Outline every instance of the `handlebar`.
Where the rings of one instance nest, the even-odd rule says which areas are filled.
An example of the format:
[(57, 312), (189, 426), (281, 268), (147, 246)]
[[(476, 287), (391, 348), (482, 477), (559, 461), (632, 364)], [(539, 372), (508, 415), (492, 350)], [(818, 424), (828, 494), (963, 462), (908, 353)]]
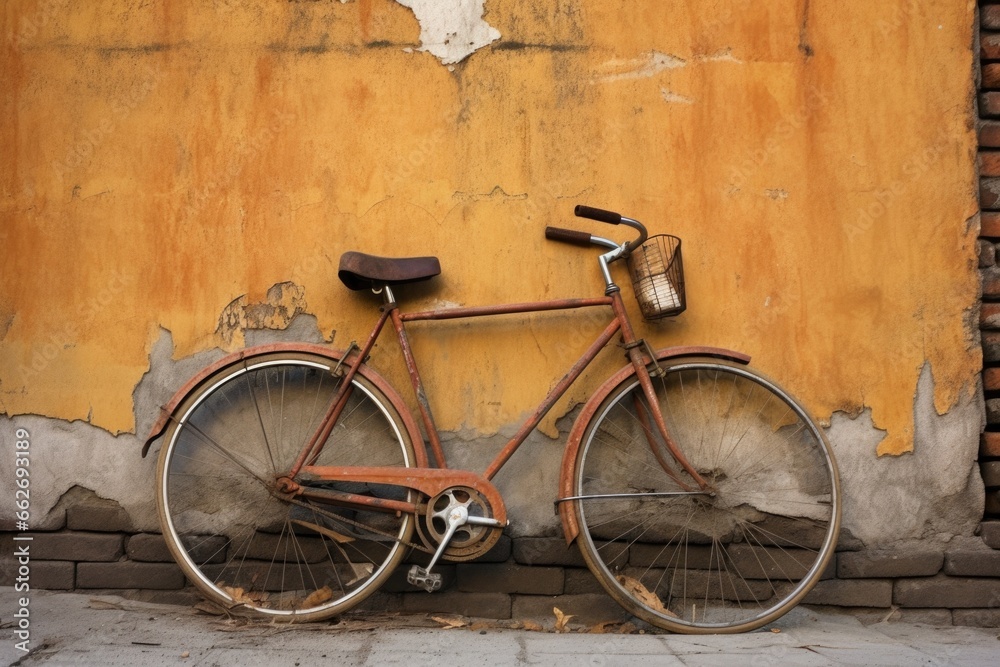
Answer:
[(574, 210), (575, 216), (612, 224), (624, 224), (640, 232), (635, 239), (620, 246), (614, 242), (585, 232), (555, 227), (546, 227), (545, 232), (546, 239), (582, 246), (594, 245), (621, 250), (620, 254), (615, 257), (609, 257), (609, 261), (622, 257), (627, 257), (633, 248), (640, 246), (647, 240), (648, 233), (644, 225), (636, 220), (623, 216), (619, 213), (583, 205), (577, 205)]
[(611, 224), (620, 224), (622, 220), (622, 216), (618, 213), (583, 205), (575, 205), (574, 214), (578, 217), (586, 218)]

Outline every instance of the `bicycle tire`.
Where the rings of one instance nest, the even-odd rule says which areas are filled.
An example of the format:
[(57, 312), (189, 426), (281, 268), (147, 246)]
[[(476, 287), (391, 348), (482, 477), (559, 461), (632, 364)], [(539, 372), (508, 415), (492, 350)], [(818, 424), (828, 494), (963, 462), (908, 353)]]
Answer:
[[(282, 352), (258, 355), (226, 367), (207, 378), (182, 401), (164, 437), (157, 468), (157, 502), (162, 531), (168, 547), (185, 575), (208, 599), (228, 609), (283, 621), (316, 621), (348, 610), (376, 591), (403, 557), (415, 526), (412, 516), (340, 508), (281, 495), (274, 487), (276, 476), (288, 470), (324, 415), (342, 379), (330, 373), (337, 360), (306, 352)], [(416, 465), (409, 431), (390, 400), (360, 373), (355, 376), (350, 399), (315, 465)], [(415, 492), (400, 488), (352, 483), (326, 486), (354, 493), (413, 500)]]
[(668, 431), (694, 469), (715, 487), (715, 495), (667, 495), (684, 489), (666, 473), (662, 460), (671, 463), (678, 480), (697, 490), (692, 478), (673, 462), (658, 434), (653, 439), (660, 451), (655, 453), (643, 427), (649, 410), (637, 377), (632, 374), (609, 392), (584, 430), (574, 473), (574, 510), (580, 527), (579, 544), (586, 562), (608, 593), (633, 615), (663, 629), (690, 634), (746, 632), (772, 622), (794, 607), (826, 572), (835, 548), (841, 517), (839, 479), (836, 463), (822, 431), (792, 397), (770, 380), (747, 367), (719, 359), (697, 358), (659, 363), (665, 375), (652, 378)]

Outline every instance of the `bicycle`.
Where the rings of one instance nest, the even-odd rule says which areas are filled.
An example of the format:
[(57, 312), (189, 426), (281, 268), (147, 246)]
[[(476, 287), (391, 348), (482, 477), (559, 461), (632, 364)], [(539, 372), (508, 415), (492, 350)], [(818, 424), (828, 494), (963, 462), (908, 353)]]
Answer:
[[(804, 409), (775, 383), (750, 368), (745, 354), (712, 347), (673, 347), (655, 351), (635, 334), (610, 266), (625, 258), (645, 319), (674, 316), (686, 307), (679, 239), (668, 235), (649, 236), (641, 222), (609, 211), (577, 205), (575, 215), (633, 229), (637, 238), (621, 243), (580, 231), (546, 227), (547, 239), (601, 249), (598, 262), (605, 285), (605, 296), (401, 313), (394, 291), (441, 273), (436, 257), (389, 259), (349, 251), (341, 257), (339, 277), (352, 290), (370, 290), (381, 297), (380, 314), (365, 343), (340, 351), (313, 344), (275, 343), (230, 354), (201, 371), (165, 406), (142, 451), (163, 436), (157, 467), (157, 504), (163, 535), (181, 570), (208, 599), (229, 609), (287, 621), (314, 621), (349, 610), (377, 590), (411, 549), (430, 555), (426, 565), (412, 564), (406, 579), (429, 592), (441, 587), (440, 561), (470, 561), (492, 548), (508, 524), (506, 505), (491, 480), (593, 359), (618, 336), (629, 363), (602, 384), (585, 403), (566, 441), (555, 502), (568, 546), (576, 540), (585, 561), (607, 592), (631, 614), (662, 629), (691, 633), (750, 631), (774, 620), (796, 605), (824, 574), (835, 548), (841, 517), (838, 469), (823, 434)], [(597, 307), (611, 308), (610, 322), (482, 473), (449, 469), (405, 327), (405, 323)], [(377, 338), (390, 321), (407, 367), (418, 414), (366, 363)]]

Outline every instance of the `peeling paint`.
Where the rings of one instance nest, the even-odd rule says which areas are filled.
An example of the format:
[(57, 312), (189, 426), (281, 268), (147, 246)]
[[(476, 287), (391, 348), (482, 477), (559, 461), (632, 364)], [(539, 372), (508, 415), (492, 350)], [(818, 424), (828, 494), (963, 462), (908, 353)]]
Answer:
[(914, 539), (972, 534), (982, 517), (984, 492), (977, 462), (978, 437), (985, 420), (981, 392), (965, 397), (946, 414), (938, 415), (934, 408), (935, 385), (929, 365), (924, 365), (911, 408), (916, 416), (913, 451), (902, 456), (873, 459), (871, 455), (887, 435), (874, 426), (870, 408), (853, 417), (842, 413), (834, 413), (827, 435), (833, 447), (840, 471), (844, 508), (844, 526), (871, 548)]
[(450, 65), (460, 62), (477, 50), (501, 38), (500, 32), (483, 20), (485, 0), (395, 0), (400, 4), (411, 9), (419, 22), (421, 29), (421, 45), (419, 50), (428, 52), (436, 57), (445, 65)]
[(284, 282), (273, 285), (267, 292), (265, 301), (258, 303), (249, 303), (246, 295), (241, 296), (233, 301), (225, 308), (220, 316), (216, 333), (224, 342), (226, 346), (242, 345), (244, 332), (249, 329), (284, 329), (288, 327), (293, 318), (307, 310), (304, 288), (291, 282)]

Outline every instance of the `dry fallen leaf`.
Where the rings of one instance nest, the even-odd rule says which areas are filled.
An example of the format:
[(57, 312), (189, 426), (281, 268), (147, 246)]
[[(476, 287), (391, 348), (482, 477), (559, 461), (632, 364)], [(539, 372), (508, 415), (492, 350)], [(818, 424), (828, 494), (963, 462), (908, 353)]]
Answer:
[(778, 628), (773, 628), (769, 631), (776, 634), (781, 632), (782, 631)]
[(617, 623), (613, 621), (604, 621), (606, 622), (601, 622), (594, 625), (589, 628), (588, 632), (592, 634), (604, 634), (608, 632), (609, 627), (616, 625)]
[(621, 585), (629, 592), (634, 595), (637, 599), (648, 607), (653, 610), (676, 618), (677, 614), (667, 609), (657, 595), (649, 590), (639, 581), (631, 577), (624, 575), (618, 575), (616, 578)]
[(190, 657), (190, 653), (187, 651), (186, 651), (182, 653), (180, 657), (183, 659), (189, 658)]
[(229, 609), (242, 604), (259, 607), (267, 607), (265, 603), (271, 595), (265, 591), (253, 591), (248, 593), (243, 587), (232, 587), (224, 584), (220, 584), (220, 588), (232, 598), (233, 602)]
[(553, 612), (556, 618), (555, 630), (558, 632), (564, 632), (569, 621), (574, 616), (565, 614), (558, 607), (553, 607)]
[(437, 616), (431, 616), (432, 620), (442, 624), (445, 629), (451, 629), (464, 627), (468, 624), (465, 620), (458, 618), (448, 618)]
[(329, 586), (325, 586), (315, 591), (305, 598), (303, 602), (303, 607), (309, 607), (317, 605), (330, 600), (333, 596), (333, 592)]
[(530, 621), (523, 621), (523, 629), (529, 631), (540, 632), (544, 630), (543, 626), (537, 623)]

